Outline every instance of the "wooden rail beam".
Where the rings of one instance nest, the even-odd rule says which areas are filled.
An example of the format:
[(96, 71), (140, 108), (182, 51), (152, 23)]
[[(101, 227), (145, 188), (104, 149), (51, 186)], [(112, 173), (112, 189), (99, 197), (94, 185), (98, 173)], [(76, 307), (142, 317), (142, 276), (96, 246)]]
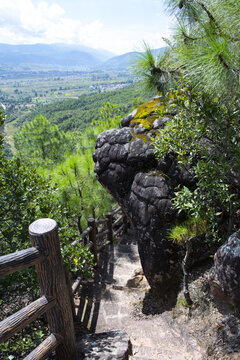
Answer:
[(109, 230), (107, 230), (109, 229), (105, 230), (97, 234), (96, 235), (96, 239), (99, 239), (103, 237), (108, 234)]
[(76, 349), (72, 311), (69, 296), (61, 254), (58, 234), (57, 223), (51, 219), (40, 219), (32, 223), (29, 228), (29, 232), (31, 240), (33, 246), (43, 250), (46, 255), (44, 262), (36, 265), (37, 274), (39, 279), (41, 293), (49, 297), (53, 297), (57, 299), (57, 304), (46, 313), (50, 331), (51, 333), (58, 334), (62, 337), (63, 340), (56, 349), (57, 360), (72, 360), (76, 358)]
[(65, 268), (65, 273), (67, 286), (69, 295), (70, 302), (72, 311), (73, 319), (75, 319), (76, 315), (75, 308), (74, 297), (72, 291), (72, 278), (70, 272), (66, 269)]
[(81, 279), (82, 281), (81, 277), (78, 277), (75, 281), (72, 286), (72, 294), (74, 295), (81, 283)]
[(98, 264), (97, 251), (96, 234), (96, 228), (95, 219), (93, 218), (89, 218), (88, 221), (88, 226), (92, 228), (92, 229), (89, 233), (89, 241), (92, 242), (93, 246), (93, 251), (92, 251), (94, 256), (94, 260), (96, 264)]
[(35, 320), (47, 311), (51, 309), (56, 303), (56, 298), (49, 299), (43, 296), (25, 307), (1, 322), (0, 325), (0, 343), (6, 341), (17, 332), (24, 328), (33, 321)]
[(111, 244), (113, 241), (113, 235), (112, 220), (112, 212), (108, 212), (106, 215), (108, 222), (107, 221), (108, 236), (108, 240)]
[(107, 224), (107, 219), (100, 219), (96, 221), (95, 220), (96, 225), (103, 225)]
[(119, 206), (119, 207), (111, 212), (112, 216), (119, 212), (121, 210), (121, 206)]
[(40, 262), (44, 260), (44, 255), (40, 250), (35, 247), (32, 247), (27, 249), (10, 254), (3, 256), (1, 256), (0, 261), (0, 277), (8, 275), (17, 271), (19, 271), (31, 266), (35, 265)]
[(72, 246), (76, 246), (81, 240), (84, 240), (84, 245), (88, 244), (87, 243), (87, 239), (86, 238), (88, 234), (89, 234), (92, 229), (93, 228), (89, 227), (85, 229), (82, 233), (80, 239), (76, 240), (71, 243)]
[(118, 235), (124, 228), (124, 224), (122, 224), (113, 234), (114, 237)]
[(26, 357), (25, 356), (24, 360), (41, 360), (45, 359), (48, 355), (50, 355), (53, 350), (55, 350), (60, 343), (61, 342), (55, 334), (50, 334), (43, 342)]
[(124, 216), (122, 215), (118, 218), (117, 219), (112, 225), (113, 228), (121, 222), (124, 218)]

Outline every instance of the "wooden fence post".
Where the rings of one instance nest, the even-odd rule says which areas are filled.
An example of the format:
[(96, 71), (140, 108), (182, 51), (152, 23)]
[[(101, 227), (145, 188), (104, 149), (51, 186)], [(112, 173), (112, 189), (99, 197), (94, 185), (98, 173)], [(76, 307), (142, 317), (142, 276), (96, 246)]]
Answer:
[(107, 220), (108, 236), (108, 242), (109, 240), (112, 245), (113, 242), (113, 235), (112, 220), (112, 214), (113, 213), (109, 212), (106, 214)]
[(89, 218), (88, 221), (88, 226), (92, 228), (90, 232), (89, 233), (89, 241), (92, 242), (93, 246), (93, 251), (92, 251), (94, 256), (94, 260), (96, 264), (98, 264), (97, 251), (96, 234), (96, 226), (95, 219), (93, 218)]
[(41, 293), (47, 297), (52, 298), (56, 298), (57, 304), (46, 313), (49, 326), (50, 332), (57, 335), (61, 338), (61, 342), (56, 349), (57, 360), (71, 360), (76, 359), (76, 350), (74, 330), (72, 311), (68, 292), (62, 258), (60, 248), (57, 225), (55, 221), (51, 219), (38, 219), (29, 226), (29, 232), (31, 240), (33, 246), (44, 251), (46, 260), (36, 266), (37, 273), (40, 285)]
[(74, 295), (72, 289), (72, 280), (71, 275), (69, 271), (65, 269), (65, 273), (67, 288), (68, 288), (69, 298), (72, 310), (73, 318), (74, 320), (76, 317), (75, 308), (74, 299)]

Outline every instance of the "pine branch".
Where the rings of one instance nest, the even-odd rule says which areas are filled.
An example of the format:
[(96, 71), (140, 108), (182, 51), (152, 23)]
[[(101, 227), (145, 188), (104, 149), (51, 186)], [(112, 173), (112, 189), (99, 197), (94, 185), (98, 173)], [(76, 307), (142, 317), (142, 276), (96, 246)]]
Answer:
[(178, 7), (179, 5), (179, 9), (182, 9), (183, 5), (184, 7), (185, 0), (182, 0), (180, 1)]
[(188, 40), (195, 41), (202, 40), (202, 38), (195, 38), (191, 37), (188, 35), (182, 30), (181, 29), (182, 34), (184, 37), (185, 38), (184, 41), (187, 39)]
[(202, 8), (206, 13), (208, 17), (216, 27), (219, 31), (220, 34), (222, 34), (222, 31), (219, 25), (216, 20), (212, 14), (202, 2), (198, 1), (197, 2)]
[(217, 54), (218, 57), (220, 62), (224, 67), (225, 69), (229, 71), (230, 69), (230, 68), (223, 58), (221, 54)]

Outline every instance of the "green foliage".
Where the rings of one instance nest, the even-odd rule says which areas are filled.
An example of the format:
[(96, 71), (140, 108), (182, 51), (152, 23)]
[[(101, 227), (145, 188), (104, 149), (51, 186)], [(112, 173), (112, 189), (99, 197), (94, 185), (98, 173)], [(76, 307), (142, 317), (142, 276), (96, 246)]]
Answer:
[(94, 256), (89, 250), (87, 246), (80, 244), (82, 243), (77, 243), (77, 245), (76, 246), (68, 245), (70, 246), (65, 246), (62, 250), (62, 254), (65, 260), (65, 263), (66, 267), (71, 273), (74, 277), (80, 276), (84, 278), (92, 278), (93, 276), (93, 271), (95, 264), (94, 260)]
[[(32, 164), (38, 165), (38, 171), (43, 177), (48, 178), (53, 189), (57, 187), (57, 191), (53, 190), (54, 196), (54, 200), (62, 210), (64, 208), (64, 217), (70, 221), (70, 225), (80, 234), (87, 223), (88, 217), (96, 216), (100, 216), (107, 212), (112, 203), (112, 199), (100, 185), (97, 181), (93, 171), (94, 165), (92, 158), (92, 154), (94, 150), (96, 138), (99, 133), (113, 127), (119, 126), (120, 122), (119, 110), (116, 105), (105, 103), (99, 110), (99, 120), (93, 120), (93, 126), (87, 128), (82, 134), (76, 133), (71, 135), (67, 135), (57, 129), (57, 125), (51, 125), (44, 117), (39, 116), (31, 122), (23, 126), (22, 130), (18, 132), (15, 138), (16, 147), (21, 153), (24, 158), (30, 159)], [(66, 152), (66, 148), (72, 149), (72, 153)], [(78, 151), (73, 151), (74, 145)], [(53, 160), (55, 165), (53, 169)]]
[(22, 116), (18, 121), (18, 126), (21, 126), (23, 123), (32, 121), (37, 116), (41, 114), (45, 117), (50, 120), (52, 124), (56, 124), (61, 131), (71, 131), (82, 130), (91, 125), (93, 118), (97, 121), (100, 120), (100, 115), (98, 111), (101, 107), (103, 103), (108, 103), (117, 104), (119, 111), (119, 115), (123, 116), (127, 112), (132, 109), (134, 99), (142, 94), (141, 88), (137, 86), (131, 86), (116, 90), (89, 95), (85, 95), (81, 96), (77, 99), (69, 99), (55, 102), (55, 103), (39, 106), (35, 109), (30, 111)]
[[(231, 104), (220, 106), (217, 101), (194, 92), (186, 85), (184, 89), (172, 91), (165, 99), (166, 105), (164, 110), (169, 111), (168, 106), (170, 102), (171, 110), (175, 113), (164, 128), (154, 140), (157, 156), (162, 157), (169, 154), (177, 159), (180, 164), (190, 171), (196, 180), (196, 186), (190, 189), (186, 187), (178, 189), (174, 203), (180, 211), (185, 211), (190, 217), (206, 219), (209, 225), (209, 232), (217, 238), (224, 233), (228, 233), (234, 230), (234, 215), (240, 204), (239, 197), (240, 185), (239, 181), (240, 175), (240, 150), (238, 145), (240, 137), (239, 124), (239, 111), (232, 112)], [(222, 231), (217, 235), (217, 228)], [(219, 228), (220, 223), (224, 228)]]
[(200, 235), (204, 234), (206, 230), (206, 222), (201, 219), (190, 218), (185, 221), (179, 224), (174, 225), (171, 229), (168, 235), (168, 238), (172, 240), (174, 242), (180, 245), (182, 245), (186, 244), (186, 242), (191, 240)]
[(43, 162), (50, 162), (50, 164), (54, 162), (58, 162), (62, 160), (68, 148), (70, 137), (61, 131), (59, 131), (57, 125), (51, 125), (49, 121), (45, 118), (39, 114), (34, 120), (30, 122), (25, 124), (21, 130), (15, 134), (14, 139), (14, 144), (16, 149), (26, 158), (33, 163), (34, 162), (37, 166)]
[[(142, 62), (136, 63), (139, 71), (150, 87), (162, 92), (166, 95), (164, 105), (158, 112), (161, 117), (166, 114), (171, 118), (154, 142), (157, 155), (161, 158), (165, 156), (172, 156), (191, 173), (195, 180), (195, 185), (190, 188), (184, 187), (176, 189), (174, 204), (180, 212), (184, 211), (189, 217), (206, 219), (208, 226), (208, 233), (216, 239), (227, 236), (234, 229), (235, 215), (240, 205), (240, 179), (239, 142), (240, 138), (239, 123), (239, 88), (240, 60), (239, 17), (240, 3), (229, 0), (224, 1), (216, 0), (207, 1), (203, 0), (167, 0), (166, 2), (171, 13), (177, 17), (177, 23), (173, 37), (169, 43), (170, 49), (169, 58), (155, 59), (148, 47)], [(172, 78), (168, 78), (168, 73), (172, 74)]]
[(95, 120), (95, 118), (92, 122), (92, 125), (96, 127), (95, 131), (97, 135), (106, 130), (107, 130), (118, 127), (119, 129), (120, 125), (120, 119), (121, 121), (120, 111), (117, 105), (108, 103), (103, 103), (101, 108), (99, 110), (99, 120)]
[(166, 1), (172, 13), (177, 16), (178, 25), (173, 36), (174, 47), (172, 52), (177, 60), (177, 65), (181, 67), (185, 77), (191, 80), (195, 87), (202, 90), (207, 93), (216, 96), (222, 96), (223, 99), (233, 99), (233, 97), (239, 97), (240, 52), (239, 47), (240, 40), (239, 35), (239, 29), (240, 21), (239, 19), (240, 5), (239, 1), (228, 0), (224, 1), (218, 0), (185, 0), (183, 1), (173, 0)]
[[(95, 121), (95, 126), (90, 126), (82, 133), (78, 132), (66, 135), (42, 116), (39, 116), (30, 123), (25, 125), (15, 138), (16, 147), (22, 156), (17, 155), (11, 160), (0, 158), (0, 248), (1, 254), (7, 254), (30, 246), (28, 232), (28, 227), (31, 222), (41, 217), (52, 217), (58, 222), (62, 254), (63, 254), (65, 266), (74, 276), (92, 277), (94, 265), (94, 258), (87, 247), (83, 245), (82, 241), (74, 247), (70, 244), (75, 240), (78, 239), (83, 229), (87, 224), (87, 218), (91, 216), (98, 217), (103, 216), (110, 208), (113, 200), (100, 185), (97, 181), (93, 171), (94, 164), (92, 158), (96, 138), (99, 133), (112, 127), (120, 126), (120, 112), (116, 106), (106, 102), (99, 111), (99, 116)], [(3, 289), (8, 288), (8, 294), (21, 295), (27, 292), (30, 301), (39, 296), (39, 288), (35, 271), (31, 268), (0, 279), (0, 293), (4, 293)], [(32, 345), (37, 346), (38, 342), (42, 336), (42, 328), (36, 338), (31, 338), (23, 331), (21, 338), (13, 342), (8, 342), (0, 346), (1, 357), (7, 358), (13, 354), (17, 358), (24, 356)], [(7, 299), (3, 297), (0, 301), (5, 303)], [(4, 136), (0, 135), (1, 144)], [(32, 165), (39, 167), (36, 171)], [(12, 352), (8, 349), (11, 345)]]
[[(77, 238), (78, 234), (77, 230), (67, 219), (68, 210), (65, 204), (58, 201), (56, 187), (47, 180), (38, 174), (27, 161), (19, 157), (9, 160), (1, 156), (0, 161), (0, 246), (1, 255), (8, 254), (31, 246), (29, 241), (28, 228), (31, 222), (38, 218), (47, 217), (53, 218), (58, 222), (61, 245), (63, 253), (67, 255), (64, 260), (65, 264), (74, 275), (78, 265), (78, 273), (82, 276), (90, 276), (93, 263), (91, 254), (85, 249), (78, 248), (76, 255), (78, 259), (77, 263), (71, 260), (71, 242)], [(27, 292), (29, 298), (33, 300), (39, 295), (39, 287), (34, 269), (30, 268), (9, 276), (4, 277), (0, 279), (0, 293), (5, 294), (4, 289), (8, 288), (8, 294), (20, 295)], [(23, 337), (21, 342), (16, 342), (19, 347), (19, 351), (25, 351), (24, 342), (27, 348), (30, 340)], [(1, 351), (4, 351), (4, 345), (1, 345)], [(2, 135), (0, 135), (0, 140), (2, 144)]]
[(4, 118), (2, 114), (2, 112), (0, 109), (0, 163), (1, 161), (2, 155), (2, 151), (4, 139), (2, 132), (2, 130), (4, 122)]
[(10, 159), (13, 155), (10, 144), (4, 139), (3, 146), (4, 144), (3, 149), (3, 156)]
[(101, 104), (101, 108), (98, 109), (98, 116), (93, 117), (91, 126), (86, 127), (85, 129), (78, 138), (77, 144), (76, 149), (77, 147), (78, 152), (85, 153), (89, 154), (89, 151), (91, 157), (95, 149), (95, 142), (99, 134), (104, 131), (113, 128), (119, 128), (121, 116), (120, 115), (120, 111), (117, 105), (108, 102)]
[(24, 329), (21, 333), (5, 342), (0, 345), (0, 354), (2, 360), (16, 360), (20, 358), (24, 358), (42, 342), (46, 336), (44, 336), (44, 331), (47, 332), (46, 328), (44, 330), (44, 325), (39, 321), (37, 323), (37, 327), (34, 332), (31, 328)]
[(172, 87), (172, 84), (175, 83), (175, 77), (176, 75), (174, 70), (175, 65), (172, 59), (171, 59), (169, 50), (166, 50), (164, 54), (162, 55), (155, 56), (146, 42), (143, 42), (144, 51), (138, 54), (135, 60), (135, 64), (133, 66), (133, 70), (135, 74), (139, 77), (144, 90), (145, 89), (148, 92), (155, 90), (159, 91), (163, 94)]
[(0, 250), (1, 254), (5, 254), (16, 251), (25, 247), (28, 243), (28, 225), (38, 217), (45, 217), (45, 215), (51, 212), (52, 205), (51, 200), (53, 191), (48, 183), (37, 174), (36, 170), (33, 169), (20, 158), (17, 158), (13, 160), (2, 159), (0, 173), (0, 230)]
[(115, 104), (106, 103), (99, 109), (100, 119), (91, 121), (93, 126), (87, 127), (83, 133), (77, 137), (76, 145), (77, 149), (76, 153), (69, 154), (66, 159), (57, 165), (53, 170), (43, 168), (39, 169), (40, 173), (51, 178), (51, 182), (57, 186), (58, 190), (55, 194), (57, 201), (66, 208), (67, 217), (78, 231), (80, 235), (87, 223), (88, 217), (102, 217), (111, 207), (113, 203), (113, 199), (98, 182), (94, 173), (94, 164), (92, 156), (95, 146), (95, 141), (100, 132), (119, 126), (120, 122), (119, 110)]
[[(77, 238), (77, 230), (70, 226), (66, 216), (66, 209), (56, 201), (56, 189), (50, 186), (50, 183), (37, 174), (36, 170), (19, 158), (11, 160), (1, 158), (0, 165), (0, 246), (0, 251), (1, 255), (7, 254), (30, 247), (28, 231), (28, 227), (32, 221), (42, 217), (49, 217), (53, 218), (58, 222), (61, 245), (65, 266), (70, 270), (73, 275), (77, 275), (91, 277), (94, 264), (92, 255), (86, 248), (79, 245), (73, 249), (70, 243)], [(28, 268), (0, 279), (0, 292), (1, 296), (0, 303), (4, 300), (4, 305), (11, 303), (13, 298), (22, 295), (32, 301), (39, 297), (39, 286), (34, 268)], [(32, 346), (34, 348), (43, 340), (42, 324), (34, 333), (24, 330), (19, 336), (0, 345), (0, 355), (1, 359), (9, 359), (9, 355), (13, 359), (17, 359), (27, 354)], [(18, 310), (18, 303), (15, 303), (15, 311)]]
[[(50, 182), (42, 177), (33, 169), (21, 159), (7, 160), (5, 159), (1, 166), (0, 179), (0, 192), (1, 190), (0, 205), (1, 209), (0, 214), (0, 250), (2, 255), (10, 253), (26, 248), (30, 246), (28, 231), (29, 224), (38, 218), (48, 217), (53, 218), (58, 222), (61, 244), (65, 252), (78, 234), (76, 226), (71, 225), (67, 219), (68, 211), (66, 204), (59, 202), (57, 194), (58, 190), (51, 185)], [(31, 268), (13, 276), (12, 274), (11, 281), (9, 277), (1, 279), (0, 284), (5, 284), (12, 281), (14, 286), (14, 279), (19, 281), (19, 276), (24, 279), (23, 290), (27, 287), (32, 288), (36, 279)], [(79, 263), (83, 260), (86, 264), (86, 258), (79, 257)], [(65, 263), (69, 260), (65, 258)], [(32, 277), (29, 280), (28, 276)]]
[(68, 156), (66, 160), (58, 165), (53, 171), (49, 171), (48, 173), (51, 178), (51, 182), (57, 186), (58, 190), (55, 194), (56, 200), (66, 208), (66, 216), (75, 228), (78, 229), (79, 235), (87, 224), (87, 219), (92, 216), (97, 217), (102, 216), (110, 209), (112, 202), (112, 198), (106, 192), (103, 187), (99, 184), (93, 171), (94, 165), (92, 158), (92, 151), (88, 148), (84, 153), (80, 152)]
[(1, 158), (3, 156), (9, 158), (13, 155), (12, 154), (10, 146), (4, 137), (4, 123), (6, 119), (3, 115), (1, 109), (0, 112), (0, 154)]

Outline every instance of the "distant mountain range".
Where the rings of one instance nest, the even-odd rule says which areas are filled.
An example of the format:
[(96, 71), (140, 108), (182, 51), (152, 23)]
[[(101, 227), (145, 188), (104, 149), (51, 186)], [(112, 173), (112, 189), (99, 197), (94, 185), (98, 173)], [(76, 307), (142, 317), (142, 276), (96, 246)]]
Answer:
[[(99, 50), (84, 46), (78, 45), (52, 44), (18, 45), (0, 44), (0, 67), (12, 67), (25, 70), (42, 69), (54, 69), (58, 70), (63, 69), (81, 69), (126, 70), (131, 62), (136, 56), (137, 52), (130, 52), (119, 56), (115, 56), (111, 53), (105, 50)], [(154, 50), (156, 52), (163, 53), (165, 48)]]
[[(130, 52), (117, 56), (113, 57), (103, 63), (102, 66), (104, 69), (117, 70), (124, 70), (130, 67), (139, 54), (139, 52)], [(163, 54), (166, 49), (166, 47), (161, 48), (152, 50), (153, 54), (156, 55), (163, 55)]]

